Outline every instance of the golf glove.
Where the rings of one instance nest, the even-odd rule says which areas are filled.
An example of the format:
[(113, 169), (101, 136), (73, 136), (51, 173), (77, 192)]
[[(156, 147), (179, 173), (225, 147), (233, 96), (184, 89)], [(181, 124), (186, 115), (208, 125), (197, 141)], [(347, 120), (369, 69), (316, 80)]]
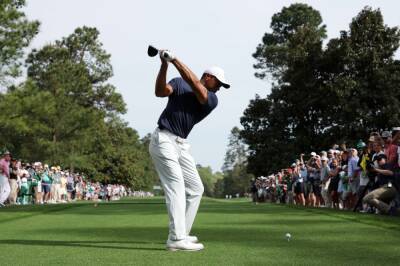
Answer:
[(161, 57), (165, 60), (169, 62), (173, 61), (175, 58), (174, 54), (171, 51), (167, 50), (163, 50), (162, 52), (161, 50), (160, 57)]

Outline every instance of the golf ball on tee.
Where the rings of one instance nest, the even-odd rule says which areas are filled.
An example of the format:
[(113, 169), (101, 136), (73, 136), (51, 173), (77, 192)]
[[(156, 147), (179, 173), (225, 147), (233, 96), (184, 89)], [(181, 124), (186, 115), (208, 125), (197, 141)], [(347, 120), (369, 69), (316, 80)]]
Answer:
[(288, 242), (291, 238), (291, 234), (290, 233), (286, 233), (286, 235), (285, 235)]

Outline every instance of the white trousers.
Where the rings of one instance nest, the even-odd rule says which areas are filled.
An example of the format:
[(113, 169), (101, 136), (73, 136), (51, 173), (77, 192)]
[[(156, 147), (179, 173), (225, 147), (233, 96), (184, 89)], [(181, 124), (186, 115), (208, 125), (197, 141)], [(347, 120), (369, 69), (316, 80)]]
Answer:
[(10, 187), (9, 181), (7, 177), (3, 175), (0, 175), (0, 203), (3, 204), (8, 198), (11, 190)]
[(59, 184), (53, 183), (51, 186), (52, 194), (53, 192), (52, 196), (52, 200), (55, 202), (59, 202), (61, 199), (61, 184)]
[(8, 198), (11, 205), (12, 204), (16, 204), (16, 200), (18, 195), (18, 185), (17, 180), (13, 179), (9, 179), (10, 189), (10, 193)]
[(169, 217), (169, 239), (174, 240), (178, 240), (185, 239), (189, 234), (199, 207), (204, 188), (196, 167), (194, 160), (189, 151), (190, 146), (187, 141), (165, 130), (161, 130), (157, 128), (152, 135), (149, 147), (149, 151), (162, 184), (164, 191), (166, 200), (166, 204)]

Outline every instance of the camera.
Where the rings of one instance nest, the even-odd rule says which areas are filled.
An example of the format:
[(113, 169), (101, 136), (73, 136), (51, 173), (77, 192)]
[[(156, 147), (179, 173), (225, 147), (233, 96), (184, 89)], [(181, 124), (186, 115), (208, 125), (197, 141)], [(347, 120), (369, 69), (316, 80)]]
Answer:
[(369, 171), (373, 171), (375, 168), (375, 166), (373, 162), (369, 161), (370, 162), (367, 162), (366, 166), (366, 170)]

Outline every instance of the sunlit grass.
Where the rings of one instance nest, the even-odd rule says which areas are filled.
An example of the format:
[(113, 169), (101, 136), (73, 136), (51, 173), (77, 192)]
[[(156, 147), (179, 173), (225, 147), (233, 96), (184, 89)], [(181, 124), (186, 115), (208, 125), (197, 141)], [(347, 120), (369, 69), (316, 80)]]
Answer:
[[(0, 265), (52, 265), (56, 264), (95, 265), (245, 265), (281, 265), (285, 264), (312, 265), (400, 265), (400, 219), (397, 218), (320, 209), (307, 209), (282, 205), (265, 204), (253, 205), (244, 199), (224, 200), (204, 199), (201, 206), (193, 231), (205, 246), (205, 250), (198, 252), (169, 252), (165, 250), (165, 242), (168, 234), (166, 209), (162, 198), (152, 199), (128, 199), (110, 203), (101, 203), (97, 206), (88, 202), (60, 205), (12, 207), (0, 209), (0, 261)], [(291, 233), (292, 239), (288, 242), (285, 237), (286, 232)]]

